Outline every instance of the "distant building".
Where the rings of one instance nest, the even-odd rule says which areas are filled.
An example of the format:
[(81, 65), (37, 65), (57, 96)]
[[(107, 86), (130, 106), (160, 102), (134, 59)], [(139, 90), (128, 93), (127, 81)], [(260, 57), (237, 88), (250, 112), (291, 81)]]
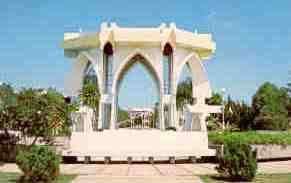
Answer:
[[(139, 107), (136, 107), (132, 108), (128, 108), (127, 111), (129, 115), (131, 126), (129, 127), (133, 128), (137, 128), (135, 127), (142, 128), (154, 128), (151, 123), (151, 117), (153, 117), (154, 111), (154, 109), (150, 108)], [(142, 120), (141, 121), (141, 124), (137, 124), (134, 122), (138, 119)]]

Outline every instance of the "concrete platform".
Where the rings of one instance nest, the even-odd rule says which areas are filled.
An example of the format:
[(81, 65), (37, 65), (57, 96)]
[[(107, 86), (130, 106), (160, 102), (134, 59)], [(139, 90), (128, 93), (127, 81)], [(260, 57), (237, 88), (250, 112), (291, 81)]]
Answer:
[(206, 156), (214, 156), (216, 151), (208, 148), (207, 132), (186, 131), (180, 132), (169, 131), (151, 130), (145, 129), (141, 130), (125, 129), (120, 129), (118, 130), (107, 130), (100, 132), (83, 133), (81, 132), (74, 132), (71, 137), (70, 143), (70, 147), (67, 151), (63, 151), (63, 156), (74, 156), (82, 158), (89, 156), (93, 160), (97, 161), (104, 160), (104, 157), (109, 157), (114, 161), (122, 160), (126, 161), (130, 156), (133, 161), (141, 161), (148, 160), (149, 157), (154, 157), (155, 160), (165, 160), (171, 157), (188, 157), (193, 156), (197, 157)]

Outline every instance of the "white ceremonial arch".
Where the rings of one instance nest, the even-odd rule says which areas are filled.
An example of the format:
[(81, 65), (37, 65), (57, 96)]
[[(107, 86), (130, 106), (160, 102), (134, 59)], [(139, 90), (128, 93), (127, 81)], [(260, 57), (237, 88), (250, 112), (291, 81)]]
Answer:
[[(96, 128), (92, 128), (92, 111), (86, 107), (80, 109), (79, 114), (75, 118), (83, 123), (74, 124), (70, 144), (70, 149), (63, 155), (82, 157), (88, 156), (92, 159), (101, 160), (108, 156), (113, 160), (125, 160), (130, 157), (137, 160), (151, 158), (160, 159), (172, 157), (197, 157), (214, 155), (215, 151), (208, 148), (208, 141), (206, 123), (206, 117), (211, 113), (221, 113), (221, 106), (209, 106), (204, 101), (211, 96), (210, 84), (202, 62), (213, 54), (216, 47), (210, 34), (201, 34), (189, 32), (178, 28), (174, 23), (167, 25), (163, 23), (159, 27), (149, 28), (134, 28), (120, 27), (115, 23), (101, 23), (100, 32), (86, 33), (81, 32), (65, 33), (62, 45), (66, 57), (73, 59), (73, 69), (67, 76), (65, 82), (65, 93), (69, 96), (77, 96), (82, 88), (84, 77), (88, 73), (96, 77), (97, 86), (101, 94), (101, 98)], [(158, 115), (158, 122), (153, 129), (138, 129), (132, 128), (122, 129), (117, 125), (118, 93), (123, 77), (136, 61), (143, 64), (153, 78), (159, 95)], [(187, 104), (184, 116), (185, 123), (180, 124), (176, 104), (176, 97), (178, 82), (185, 64), (189, 66), (192, 77), (192, 96), (195, 102), (191, 105)], [(177, 131), (166, 130), (175, 127)]]

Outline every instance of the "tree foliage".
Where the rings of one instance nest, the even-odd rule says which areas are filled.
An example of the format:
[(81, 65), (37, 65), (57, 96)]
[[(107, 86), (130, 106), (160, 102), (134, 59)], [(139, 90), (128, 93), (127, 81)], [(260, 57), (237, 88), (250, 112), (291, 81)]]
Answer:
[(17, 96), (17, 100), (15, 120), (13, 124), (15, 129), (21, 132), (22, 137), (34, 137), (32, 144), (35, 144), (38, 138), (42, 137), (42, 139), (46, 140), (50, 140), (51, 137), (58, 135), (70, 135), (70, 122), (69, 115), (71, 112), (76, 110), (76, 106), (73, 104), (67, 104), (64, 99), (63, 95), (52, 89), (45, 90), (33, 89), (24, 89), (19, 92)]
[(221, 94), (217, 92), (213, 92), (211, 98), (210, 98), (205, 102), (209, 105), (222, 105), (223, 99)]
[(118, 114), (117, 119), (120, 123), (121, 122), (129, 119), (129, 115), (127, 111), (122, 109), (123, 108), (118, 107)]
[(8, 131), (11, 130), (15, 130), (19, 132), (17, 134), (19, 138), (26, 139), (26, 137), (33, 137), (34, 139), (30, 144), (35, 144), (38, 139), (42, 136), (42, 140), (47, 140), (50, 142), (51, 137), (58, 135), (70, 135), (70, 122), (69, 115), (71, 112), (76, 110), (76, 106), (73, 104), (67, 104), (64, 99), (64, 96), (53, 89), (48, 89), (47, 91), (42, 89), (23, 89), (17, 93), (15, 93), (12, 87), (6, 84), (5, 84), (0, 87), (0, 99), (1, 103), (0, 120), (0, 127), (5, 133), (9, 134)]
[(15, 145), (18, 141), (19, 140), (18, 136), (14, 134), (9, 132), (10, 129), (11, 131), (12, 125), (13, 120), (14, 122), (15, 115), (16, 95), (11, 85), (4, 83), (0, 85), (0, 144), (2, 152), (1, 150), (0, 155), (0, 161), (2, 161), (11, 160), (10, 156), (11, 152), (11, 145)]
[(4, 83), (1, 85), (0, 86), (0, 130), (2, 130), (7, 134), (9, 129), (11, 128), (12, 124), (11, 122), (14, 120), (15, 115), (14, 110), (15, 112), (16, 100), (16, 95), (14, 91), (12, 86), (8, 84)]
[(193, 103), (192, 90), (192, 80), (189, 76), (185, 81), (182, 81), (182, 82), (178, 84), (177, 94), (176, 95), (176, 104), (178, 109), (181, 109), (185, 104), (189, 104)]
[(273, 84), (267, 82), (260, 86), (256, 93), (253, 97), (252, 102), (252, 107), (255, 116), (254, 121), (254, 126), (256, 129), (267, 130), (286, 130), (289, 124), (288, 117), (288, 111), (287, 109), (290, 104), (290, 99), (288, 95), (287, 90), (283, 88), (279, 88)]
[(225, 103), (225, 120), (227, 124), (232, 125), (232, 127), (237, 128), (241, 131), (243, 131), (251, 129), (252, 127), (254, 116), (253, 112), (251, 107), (243, 101), (233, 101), (229, 95)]
[(79, 96), (82, 103), (82, 104), (87, 106), (93, 109), (94, 115), (94, 120), (93, 118), (94, 124), (94, 128), (97, 129), (98, 125), (97, 123), (98, 119), (99, 104), (100, 98), (100, 93), (97, 86), (98, 85), (93, 82), (84, 82), (84, 84)]

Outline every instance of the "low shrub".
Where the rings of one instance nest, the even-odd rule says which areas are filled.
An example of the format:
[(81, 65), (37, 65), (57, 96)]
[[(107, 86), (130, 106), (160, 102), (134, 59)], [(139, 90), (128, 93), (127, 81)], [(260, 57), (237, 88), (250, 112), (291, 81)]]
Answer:
[(286, 145), (291, 144), (291, 133), (286, 132), (274, 133), (261, 133), (253, 131), (248, 131), (250, 132), (209, 132), (208, 134), (209, 142), (213, 144), (224, 144), (225, 141), (235, 138), (240, 139), (250, 144), (271, 144)]
[(58, 176), (59, 176), (59, 167), (61, 159), (59, 155), (56, 154), (54, 150), (53, 150), (47, 146), (33, 146), (28, 150), (23, 150), (18, 152), (16, 159), (16, 163), (23, 173), (23, 175), (20, 179), (20, 182), (31, 182), (35, 183), (38, 182), (49, 182), (53, 180)]
[(257, 168), (256, 153), (256, 151), (253, 151), (250, 145), (246, 142), (238, 138), (232, 138), (234, 139), (229, 139), (225, 141), (222, 154), (218, 155), (218, 165), (216, 168), (218, 172), (222, 175), (226, 177), (234, 180), (237, 181), (237, 180), (242, 181), (250, 181), (255, 177)]

